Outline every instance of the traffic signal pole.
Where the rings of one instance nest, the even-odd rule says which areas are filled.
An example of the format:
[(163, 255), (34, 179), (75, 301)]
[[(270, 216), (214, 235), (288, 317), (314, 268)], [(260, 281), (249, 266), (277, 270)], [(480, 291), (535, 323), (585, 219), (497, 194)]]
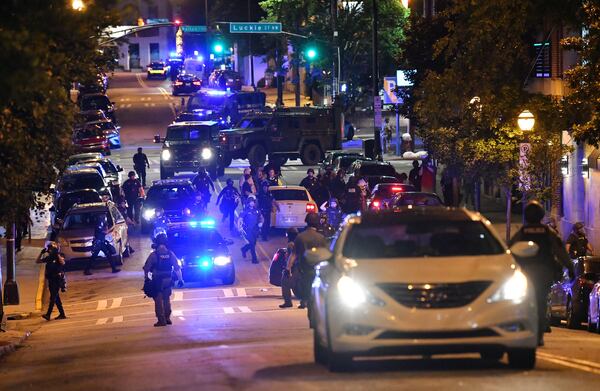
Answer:
[(374, 123), (373, 133), (374, 139), (374, 149), (373, 154), (377, 160), (382, 160), (381, 141), (381, 103), (379, 93), (378, 66), (378, 10), (377, 1), (372, 1), (372, 87)]
[[(248, 47), (250, 64), (251, 86), (252, 86), (255, 91), (256, 89), (255, 85), (254, 72), (254, 63), (253, 59), (252, 40), (252, 34), (248, 34)], [(248, 0), (247, 5), (248, 3), (248, 22), (252, 22), (251, 2), (252, 1)]]

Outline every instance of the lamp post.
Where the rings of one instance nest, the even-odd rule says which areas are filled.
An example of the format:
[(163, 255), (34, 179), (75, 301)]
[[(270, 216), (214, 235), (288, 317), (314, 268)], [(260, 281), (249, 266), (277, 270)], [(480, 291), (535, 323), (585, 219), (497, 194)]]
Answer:
[(531, 149), (531, 145), (528, 141), (527, 133), (533, 129), (535, 124), (535, 116), (528, 110), (524, 110), (519, 114), (517, 122), (520, 129), (524, 134), (523, 140), (519, 145), (519, 158), (520, 178), (522, 197), (522, 209), (523, 213), (522, 220), (525, 224), (525, 210), (527, 198), (527, 192), (530, 186), (530, 180), (527, 172), (528, 164), (528, 155)]
[(71, 6), (73, 10), (82, 12), (85, 8), (85, 5), (83, 1), (81, 0), (72, 0), (71, 2)]

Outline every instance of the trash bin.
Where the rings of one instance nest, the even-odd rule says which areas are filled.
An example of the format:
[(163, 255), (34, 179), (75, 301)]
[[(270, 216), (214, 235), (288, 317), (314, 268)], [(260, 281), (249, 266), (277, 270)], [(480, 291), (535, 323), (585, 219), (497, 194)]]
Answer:
[(374, 149), (375, 151), (375, 140), (373, 139), (365, 139), (367, 140), (363, 140), (363, 146), (365, 158), (366, 157), (373, 159), (375, 158)]

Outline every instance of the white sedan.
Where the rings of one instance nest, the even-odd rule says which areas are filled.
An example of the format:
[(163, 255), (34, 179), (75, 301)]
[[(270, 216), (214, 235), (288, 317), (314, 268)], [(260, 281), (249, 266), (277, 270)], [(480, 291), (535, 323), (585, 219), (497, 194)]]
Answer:
[(305, 220), (307, 213), (314, 212), (318, 212), (317, 206), (310, 194), (303, 186), (272, 186), (268, 188), (273, 195), (276, 202), (271, 214), (271, 227), (276, 228), (300, 228), (306, 226)]
[(316, 362), (326, 365), (333, 371), (349, 369), (355, 356), (422, 355), (468, 353), (479, 353), (485, 360), (500, 360), (506, 352), (510, 367), (529, 369), (534, 367), (538, 340), (538, 323), (534, 293), (530, 284), (510, 253), (525, 257), (535, 255), (538, 249), (534, 243), (518, 243), (509, 251), (481, 215), (464, 210), (433, 207), (410, 207), (349, 217), (331, 247), (333, 252), (327, 249), (310, 249), (306, 254), (308, 261), (317, 265), (310, 306), (310, 318), (314, 333), (314, 353)]

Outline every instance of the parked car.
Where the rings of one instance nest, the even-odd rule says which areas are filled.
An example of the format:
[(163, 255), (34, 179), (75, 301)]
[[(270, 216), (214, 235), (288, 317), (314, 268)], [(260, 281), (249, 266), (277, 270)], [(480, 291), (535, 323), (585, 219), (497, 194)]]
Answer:
[(101, 165), (105, 173), (105, 177), (108, 183), (113, 183), (121, 184), (121, 173), (124, 169), (119, 165), (115, 165), (108, 157), (104, 157), (100, 154), (81, 154), (79, 155), (74, 155), (69, 158), (69, 162), (73, 161), (73, 164), (80, 164), (97, 163)]
[(354, 357), (369, 356), (479, 353), (484, 360), (499, 361), (507, 352), (509, 366), (529, 370), (535, 365), (538, 336), (538, 323), (535, 295), (527, 278), (517, 264), (512, 254), (525, 257), (537, 251), (536, 244), (516, 243), (509, 252), (501, 239), (490, 227), (490, 223), (479, 214), (461, 208), (402, 208), (348, 217), (330, 248), (312, 249), (306, 253), (307, 262), (316, 265), (316, 276), (313, 282), (309, 317), (313, 332), (315, 361), (337, 371), (350, 369)]
[(389, 204), (392, 208), (400, 208), (406, 206), (425, 206), (427, 207), (432, 206), (434, 207), (443, 206), (443, 202), (436, 193), (418, 192), (401, 192), (396, 194)]
[(99, 152), (88, 152), (86, 153), (81, 153), (75, 154), (70, 156), (67, 161), (67, 165), (74, 165), (79, 163), (80, 162), (85, 161), (89, 161), (98, 160), (104, 158), (103, 154)]
[(200, 90), (202, 83), (201, 79), (193, 75), (187, 74), (179, 74), (172, 84), (172, 95), (176, 96), (183, 93), (194, 93)]
[(128, 240), (127, 225), (125, 219), (112, 202), (99, 202), (95, 203), (77, 204), (70, 208), (65, 217), (57, 237), (57, 239), (65, 256), (65, 261), (70, 262), (76, 260), (91, 258), (94, 232), (99, 223), (100, 216), (105, 216), (108, 224), (108, 232), (106, 236), (106, 240), (115, 250), (114, 261), (118, 264), (122, 264), (124, 255), (128, 246)]
[[(320, 164), (321, 168), (326, 169), (330, 168), (333, 169), (333, 165), (335, 160), (339, 157), (358, 158), (365, 157), (361, 152), (352, 152), (340, 150), (336, 150), (332, 151), (327, 151), (323, 159)], [(343, 168), (347, 168), (351, 164)]]
[(109, 185), (99, 172), (95, 169), (91, 168), (87, 168), (74, 171), (65, 172), (60, 177), (54, 190), (54, 200), (55, 200), (61, 197), (63, 193), (77, 190), (88, 189), (94, 189), (101, 195), (107, 195), (113, 199)]
[(600, 282), (597, 282), (592, 288), (589, 295), (588, 318), (588, 331), (600, 333)]
[(101, 197), (95, 189), (82, 189), (63, 193), (57, 200), (55, 204), (50, 208), (50, 212), (54, 213), (54, 222), (63, 221), (66, 214), (71, 207), (77, 204), (81, 204), (101, 202)]
[(110, 143), (107, 135), (101, 129), (94, 127), (87, 127), (74, 132), (73, 139), (73, 144), (76, 150), (82, 152), (100, 152), (106, 155), (111, 155), (110, 147)]
[(112, 120), (114, 124), (118, 122), (116, 120), (115, 109), (115, 105), (105, 94), (101, 93), (95, 93), (93, 94), (86, 94), (81, 96), (79, 102), (80, 109), (83, 111), (94, 110), (102, 110), (108, 118)]
[(549, 302), (549, 320), (552, 325), (559, 325), (562, 320), (566, 320), (566, 326), (572, 329), (579, 328), (582, 322), (588, 319), (589, 298), (595, 283), (600, 280), (600, 257), (582, 257), (573, 261), (575, 266), (575, 278), (571, 280), (566, 270), (560, 280), (554, 282), (551, 287)]
[(372, 190), (370, 199), (368, 200), (369, 210), (378, 210), (385, 209), (389, 208), (390, 204), (396, 194), (403, 192), (411, 192), (415, 190), (414, 186), (395, 182), (393, 183), (380, 183), (376, 185)]
[(232, 91), (240, 91), (242, 88), (243, 80), (240, 74), (234, 71), (230, 70), (222, 70), (218, 69), (213, 71), (210, 75), (208, 79), (208, 88), (214, 88), (224, 90), (228, 89)]
[(110, 119), (103, 119), (105, 120), (100, 120), (86, 123), (79, 129), (74, 130), (78, 132), (82, 130), (87, 130), (101, 132), (107, 137), (109, 143), (109, 147), (114, 149), (122, 147), (121, 146), (120, 131), (121, 127), (114, 124)]
[(333, 161), (332, 166), (332, 170), (337, 173), (341, 169), (347, 170), (351, 167), (354, 162), (359, 160), (364, 161), (369, 161), (373, 159), (362, 156), (337, 156)]
[(107, 174), (101, 164), (97, 162), (81, 162), (75, 165), (69, 166), (65, 169), (64, 173), (68, 173), (75, 172), (79, 171), (83, 169), (93, 169), (97, 171), (103, 177), (106, 182), (110, 184)]
[(93, 122), (97, 121), (108, 120), (108, 118), (102, 110), (96, 109), (98, 110), (91, 110), (81, 111), (75, 114), (75, 118), (76, 128), (81, 127), (85, 124), (89, 122)]
[(399, 178), (398, 174), (392, 165), (388, 162), (384, 162), (369, 160), (357, 160), (349, 167), (347, 174), (350, 177), (354, 176), (357, 180), (361, 178), (366, 180), (371, 189), (378, 183), (384, 183), (397, 182)]
[(305, 187), (299, 186), (272, 186), (268, 188), (272, 194), (276, 202), (278, 207), (274, 208), (271, 214), (271, 227), (276, 228), (290, 228), (294, 227), (298, 228), (306, 226), (305, 220), (307, 213), (313, 212), (318, 213), (317, 205)]

